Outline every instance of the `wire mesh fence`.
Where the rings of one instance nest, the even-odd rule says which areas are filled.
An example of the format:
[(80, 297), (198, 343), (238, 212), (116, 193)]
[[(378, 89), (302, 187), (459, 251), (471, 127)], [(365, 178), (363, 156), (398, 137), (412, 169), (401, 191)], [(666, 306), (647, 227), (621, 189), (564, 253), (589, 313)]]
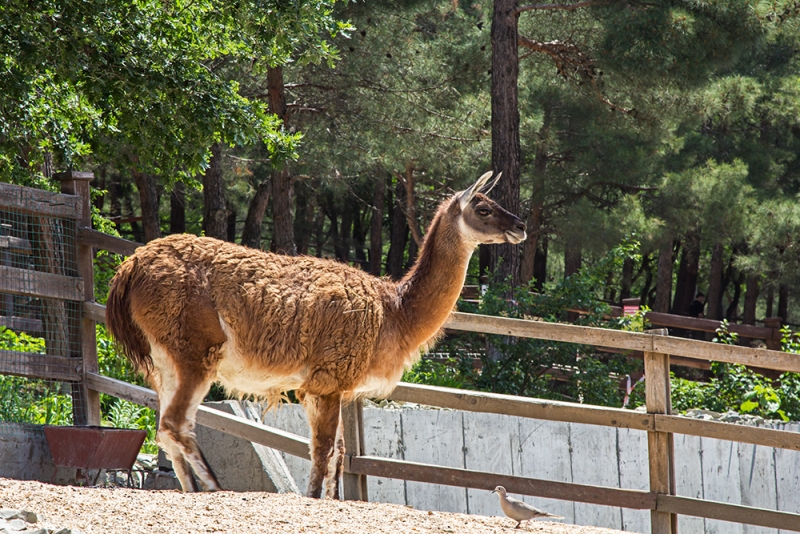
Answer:
[(0, 434), (18, 431), (20, 424), (71, 424), (82, 417), (80, 402), (73, 402), (74, 397), (81, 394), (79, 385), (82, 353), (80, 333), (82, 282), (77, 276), (77, 238), (76, 219), (80, 213), (76, 197), (0, 183)]

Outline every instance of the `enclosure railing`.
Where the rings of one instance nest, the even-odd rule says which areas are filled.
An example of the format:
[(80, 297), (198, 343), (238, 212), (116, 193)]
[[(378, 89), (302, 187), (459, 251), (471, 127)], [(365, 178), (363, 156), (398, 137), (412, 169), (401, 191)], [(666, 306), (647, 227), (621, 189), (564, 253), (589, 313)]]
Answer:
[[(646, 379), (646, 412), (402, 383), (393, 392), (390, 399), (469, 411), (501, 414), (547, 420), (626, 428), (648, 432), (649, 491), (603, 487), (476, 471), (363, 455), (363, 407), (357, 402), (345, 409), (345, 435), (349, 447), (345, 462), (344, 498), (366, 500), (366, 476), (375, 476), (479, 489), (503, 485), (512, 493), (650, 511), (653, 534), (676, 534), (678, 513), (800, 532), (800, 514), (677, 496), (673, 434), (686, 434), (800, 451), (800, 433), (679, 417), (671, 414), (669, 373), (670, 355), (698, 360), (734, 363), (780, 371), (800, 372), (800, 356), (769, 350), (717, 344), (666, 336), (663, 330), (638, 333), (572, 325), (458, 313), (454, 313), (445, 325), (448, 329), (584, 344), (643, 352)], [(67, 376), (86, 392), (87, 422), (99, 419), (99, 406), (90, 400), (104, 393), (155, 409), (158, 403), (154, 391), (97, 374), (96, 347), (88, 346), (94, 343), (94, 322), (104, 322), (104, 307), (94, 302), (85, 282), (92, 277), (87, 269), (93, 248), (129, 255), (139, 244), (97, 232), (86, 225), (78, 228), (79, 249), (86, 263), (80, 270), (84, 286), (80, 287), (80, 277), (67, 280), (71, 298), (82, 300), (81, 330), (83, 347), (80, 363)], [(309, 458), (309, 439), (202, 406), (196, 415), (199, 424), (303, 458)], [(50, 280), (42, 277), (30, 280), (29, 294), (43, 294)], [(0, 208), (14, 202), (6, 186), (0, 183)], [(85, 187), (72, 184), (87, 208), (88, 180)], [(4, 355), (0, 352), (0, 374), (4, 372)], [(8, 276), (28, 276), (9, 270)], [(29, 374), (36, 376), (39, 368), (31, 368)]]

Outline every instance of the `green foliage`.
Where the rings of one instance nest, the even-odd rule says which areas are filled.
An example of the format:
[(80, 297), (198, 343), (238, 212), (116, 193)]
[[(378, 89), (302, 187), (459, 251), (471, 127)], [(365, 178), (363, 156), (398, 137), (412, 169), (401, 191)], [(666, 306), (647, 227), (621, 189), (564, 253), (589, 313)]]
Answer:
[[(711, 367), (712, 376), (708, 382), (698, 382), (676, 377), (673, 372), (671, 381), (673, 410), (680, 411), (699, 408), (720, 412), (732, 410), (747, 414), (757, 415), (769, 419), (778, 419), (784, 421), (800, 421), (800, 373), (783, 373), (776, 381), (756, 373), (742, 365), (712, 362)], [(727, 321), (723, 321), (713, 342), (732, 345), (736, 343), (738, 335), (729, 331)], [(797, 342), (798, 337), (786, 326), (782, 330), (782, 347), (785, 352), (795, 352), (799, 346)]]
[(156, 415), (154, 410), (131, 403), (122, 399), (114, 399), (109, 408), (104, 414), (103, 425), (117, 428), (140, 429), (147, 430), (148, 433), (142, 448), (142, 452), (150, 454), (155, 454), (159, 451), (156, 442)]
[[(67, 388), (64, 392), (61, 384), (45, 381), (13, 376), (0, 375), (0, 421), (20, 423), (45, 424), (72, 424), (72, 401)], [(45, 339), (30, 336), (24, 333), (17, 333), (0, 325), (0, 350), (37, 353), (45, 353)], [(62, 386), (68, 388), (68, 383)]]
[(11, 0), (0, 6), (0, 105), (0, 179), (19, 181), (36, 174), (47, 153), (54, 155), (59, 167), (78, 167), (91, 157), (95, 163), (112, 161), (164, 176), (193, 175), (207, 165), (209, 145), (217, 141), (237, 146), (262, 141), (277, 161), (294, 157), (300, 135), (283, 130), (281, 120), (269, 113), (265, 101), (245, 97), (230, 73), (239, 70), (253, 71), (283, 64), (294, 58), (300, 62), (331, 61), (337, 56), (329, 39), (350, 26), (333, 19), (331, 0), (268, 3), (197, 0), (165, 3), (157, 0), (79, 0), (30, 2)]

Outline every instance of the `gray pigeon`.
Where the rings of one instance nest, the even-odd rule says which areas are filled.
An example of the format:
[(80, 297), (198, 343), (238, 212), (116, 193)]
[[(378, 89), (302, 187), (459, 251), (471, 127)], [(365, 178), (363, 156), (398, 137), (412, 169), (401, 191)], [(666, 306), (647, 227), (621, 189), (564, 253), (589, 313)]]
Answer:
[(559, 519), (564, 519), (563, 517), (554, 515), (536, 508), (528, 504), (508, 496), (504, 486), (497, 486), (492, 493), (498, 493), (501, 507), (506, 516), (518, 522), (515, 528), (520, 528), (522, 521), (540, 518)]

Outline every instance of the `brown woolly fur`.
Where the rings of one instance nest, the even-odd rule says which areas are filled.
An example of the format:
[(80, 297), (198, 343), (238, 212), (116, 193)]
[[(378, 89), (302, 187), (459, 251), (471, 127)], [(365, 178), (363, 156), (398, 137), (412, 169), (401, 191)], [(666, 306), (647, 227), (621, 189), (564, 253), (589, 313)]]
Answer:
[(478, 243), (519, 242), (525, 238), (524, 223), (477, 191), (492, 177), (488, 172), (471, 188), (442, 203), (429, 228), (415, 267), (399, 282), (378, 278), (346, 264), (307, 256), (291, 257), (260, 251), (209, 238), (175, 234), (142, 247), (121, 266), (112, 283), (107, 309), (107, 325), (121, 347), (158, 393), (160, 406), (159, 442), (171, 457), (184, 490), (191, 491), (193, 484), (189, 465), (205, 489), (221, 489), (194, 441), (194, 414), (212, 382), (219, 381), (230, 393), (276, 399), (287, 390), (296, 390), (306, 407), (312, 432), (312, 473), (308, 494), (319, 498), (324, 482), (329, 496), (338, 497), (338, 481), (342, 466), (341, 403), (360, 397), (389, 395), (402, 375), (434, 341), (460, 295), (471, 253)]

